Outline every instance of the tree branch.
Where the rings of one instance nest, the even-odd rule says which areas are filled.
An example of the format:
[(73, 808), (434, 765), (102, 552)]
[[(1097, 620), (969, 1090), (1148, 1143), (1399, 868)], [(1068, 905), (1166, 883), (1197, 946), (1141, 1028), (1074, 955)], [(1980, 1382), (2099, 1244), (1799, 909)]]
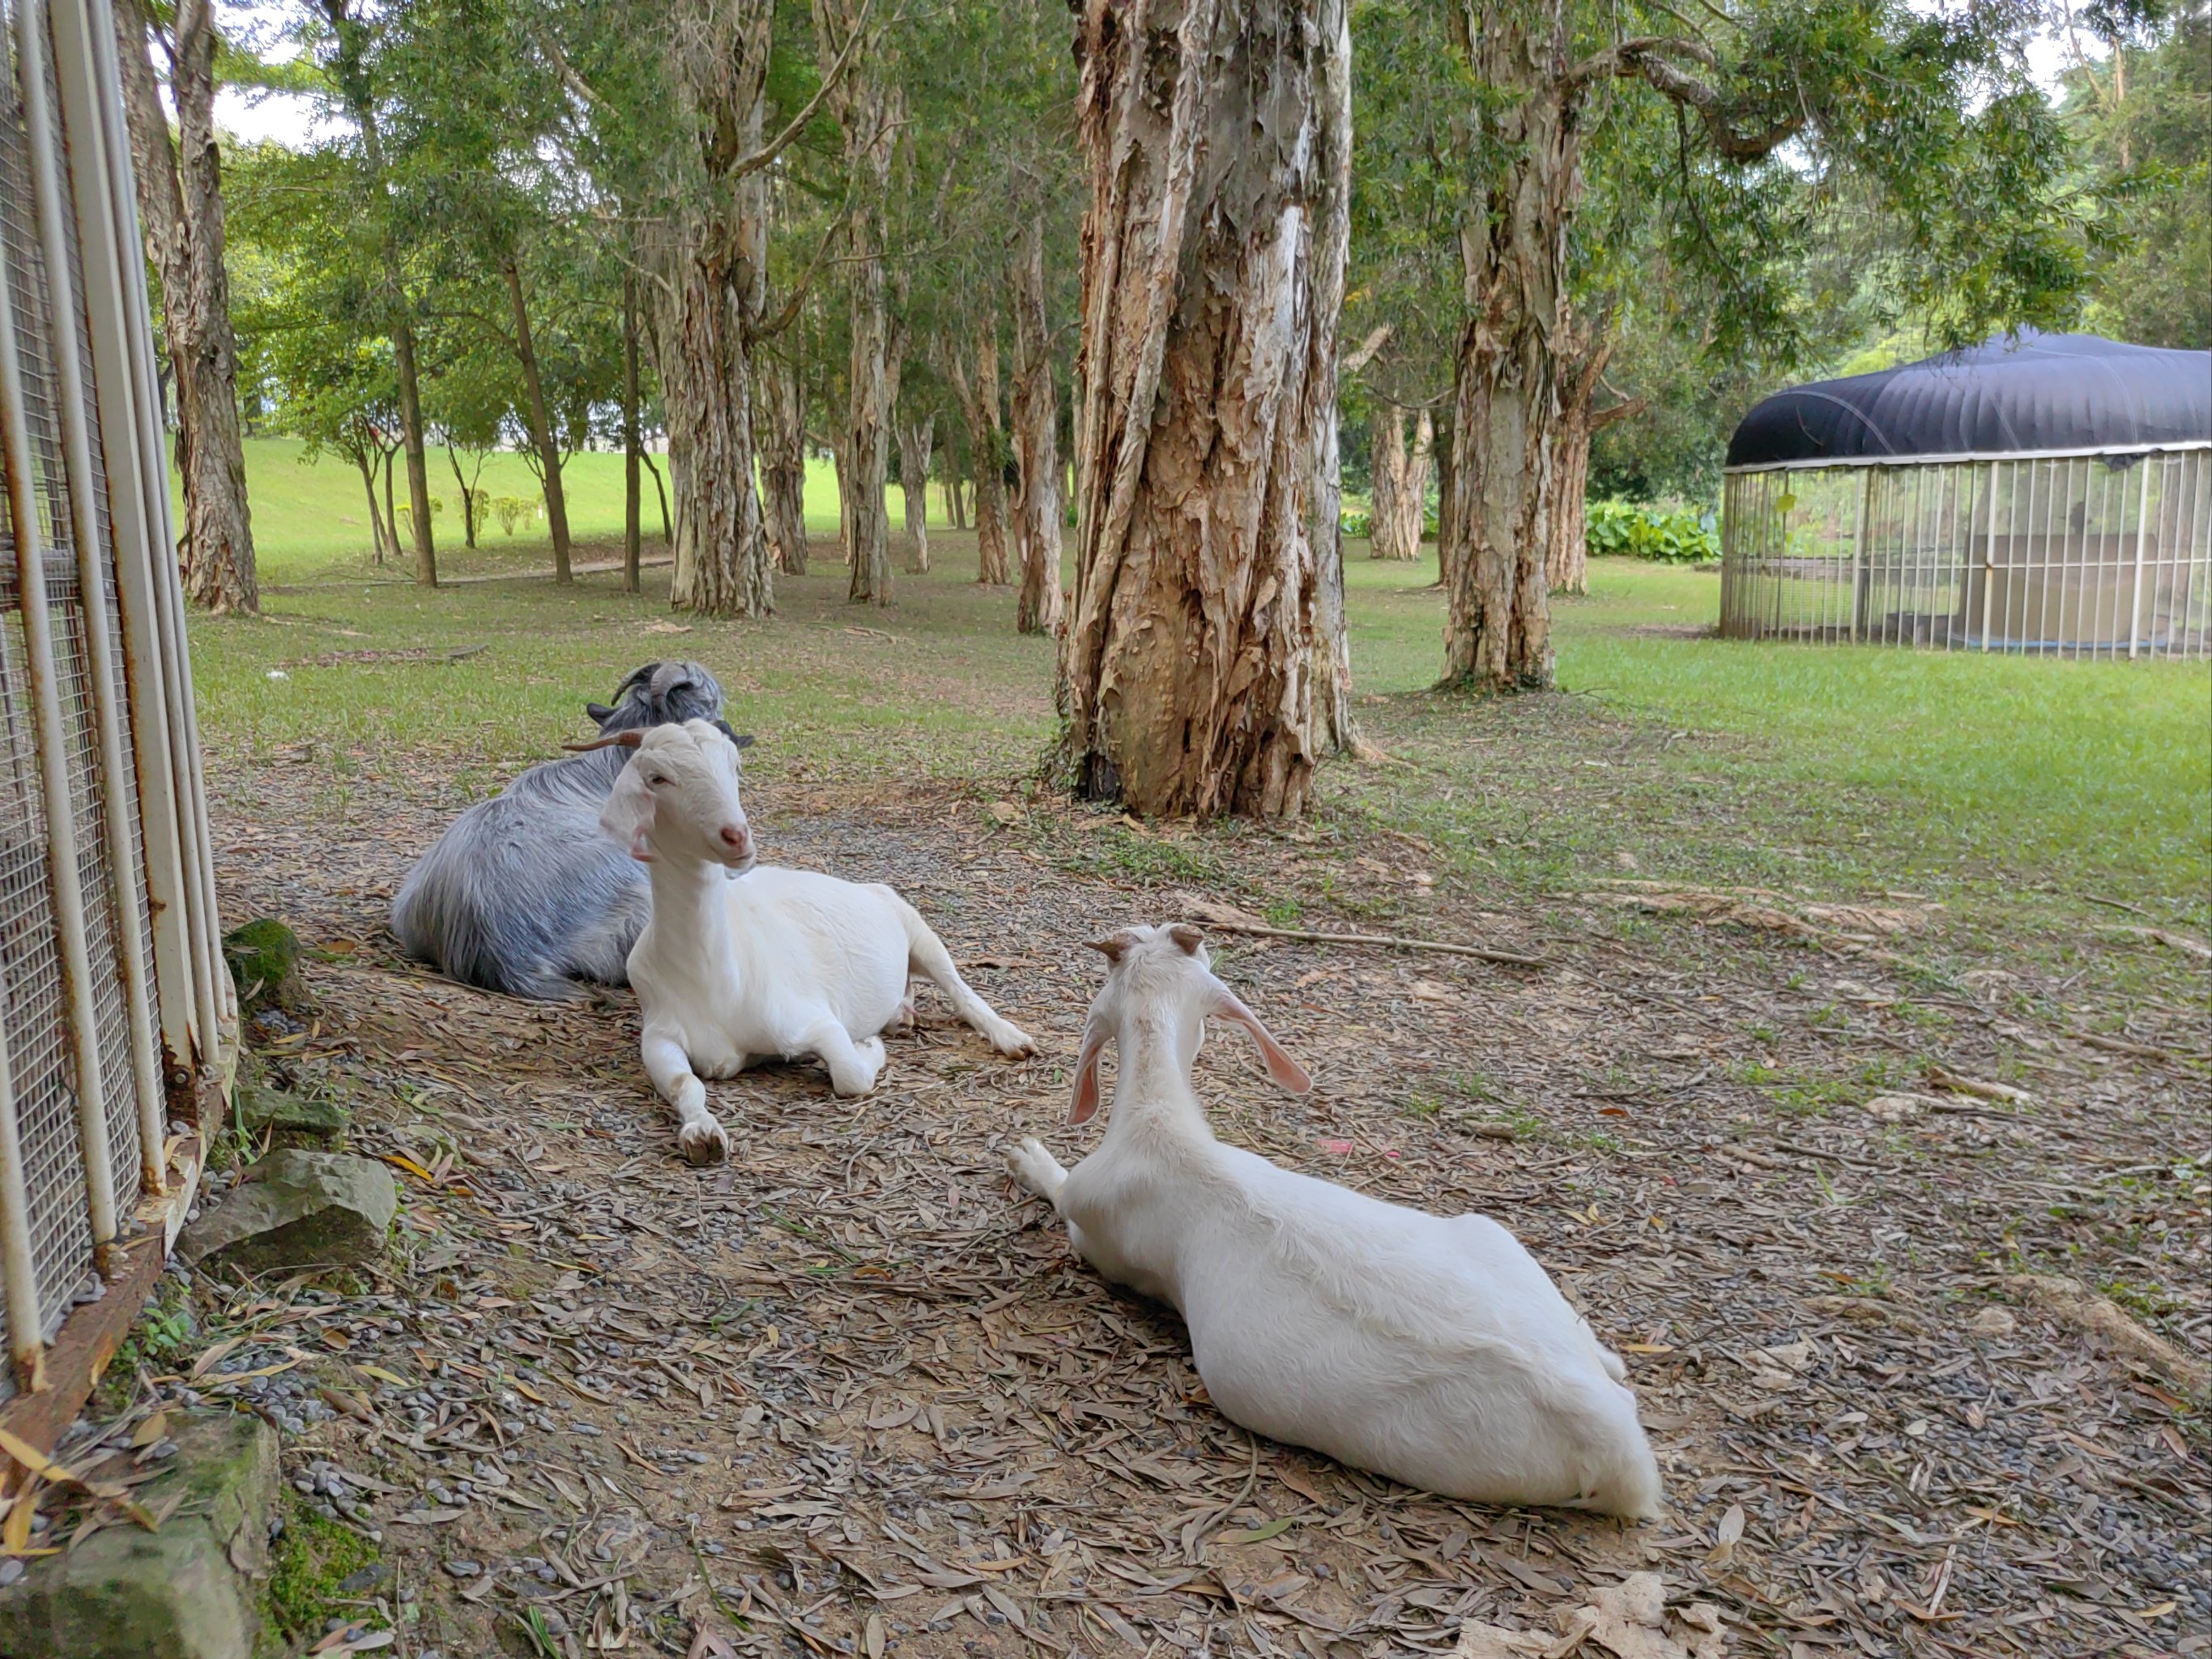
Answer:
[(1592, 55), (1570, 70), (1565, 79), (1570, 88), (1581, 88), (1601, 78), (1640, 79), (1679, 106), (1696, 111), (1715, 149), (1725, 159), (1741, 161), (1761, 159), (1803, 130), (1807, 117), (1802, 113), (1773, 118), (1759, 131), (1744, 133), (1737, 129), (1717, 88), (1674, 61), (1680, 58), (1709, 70), (1717, 65), (1716, 54), (1700, 42), (1675, 37), (1643, 36), (1626, 40)]
[(1354, 376), (1371, 361), (1389, 341), (1394, 332), (1395, 325), (1385, 322), (1373, 329), (1358, 349), (1342, 359), (1339, 366), (1340, 377), (1346, 379)]
[(818, 113), (853, 64), (865, 36), (874, 0), (865, 0), (848, 40), (822, 80), (822, 84), (783, 130), (762, 148), (735, 163), (726, 175), (733, 179), (744, 178), (772, 164), (803, 132)]

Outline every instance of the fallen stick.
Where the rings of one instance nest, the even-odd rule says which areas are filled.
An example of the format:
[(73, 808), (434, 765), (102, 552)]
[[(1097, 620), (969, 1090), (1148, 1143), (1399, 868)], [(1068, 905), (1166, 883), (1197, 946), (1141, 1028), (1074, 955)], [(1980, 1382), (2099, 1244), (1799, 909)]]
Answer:
[(1231, 933), (1303, 942), (1366, 945), (1463, 956), (1493, 963), (1546, 969), (1554, 964), (1549, 960), (1492, 948), (1397, 936), (1367, 935), (1279, 928), (1259, 923), (1203, 915), (1200, 919), (1208, 927)]

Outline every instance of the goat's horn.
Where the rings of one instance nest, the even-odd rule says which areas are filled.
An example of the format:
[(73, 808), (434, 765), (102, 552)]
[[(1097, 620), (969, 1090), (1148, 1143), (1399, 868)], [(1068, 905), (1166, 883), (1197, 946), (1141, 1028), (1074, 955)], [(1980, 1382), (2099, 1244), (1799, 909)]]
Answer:
[(645, 733), (641, 730), (632, 729), (603, 736), (593, 740), (579, 743), (564, 743), (562, 746), (565, 750), (574, 752), (592, 751), (611, 746), (620, 746), (635, 749), (641, 744)]

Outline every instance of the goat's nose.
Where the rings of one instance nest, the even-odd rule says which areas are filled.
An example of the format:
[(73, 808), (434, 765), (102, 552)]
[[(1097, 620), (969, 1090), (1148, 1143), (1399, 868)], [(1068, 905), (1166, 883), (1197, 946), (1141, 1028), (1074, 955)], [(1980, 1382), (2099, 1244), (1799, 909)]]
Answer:
[(750, 851), (751, 839), (748, 827), (742, 824), (732, 823), (723, 825), (719, 832), (721, 842), (734, 853), (740, 856), (747, 855)]

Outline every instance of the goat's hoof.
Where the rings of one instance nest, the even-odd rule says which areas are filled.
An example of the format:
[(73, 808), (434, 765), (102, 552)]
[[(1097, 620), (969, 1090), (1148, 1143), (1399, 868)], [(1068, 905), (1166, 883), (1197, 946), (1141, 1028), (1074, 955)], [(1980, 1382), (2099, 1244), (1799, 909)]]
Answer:
[(718, 1123), (685, 1125), (679, 1133), (679, 1146), (687, 1162), (695, 1166), (708, 1166), (723, 1162), (728, 1158), (727, 1135)]
[(1019, 1059), (1036, 1057), (1039, 1051), (1037, 1044), (1018, 1028), (1008, 1025), (994, 1038), (994, 1045), (1001, 1054), (1008, 1058)]

